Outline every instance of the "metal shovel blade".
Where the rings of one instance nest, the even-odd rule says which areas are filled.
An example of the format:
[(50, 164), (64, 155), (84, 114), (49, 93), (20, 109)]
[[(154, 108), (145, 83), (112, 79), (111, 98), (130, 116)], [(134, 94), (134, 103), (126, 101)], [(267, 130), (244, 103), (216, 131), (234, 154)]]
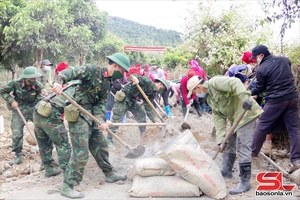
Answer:
[(129, 153), (125, 155), (125, 158), (134, 159), (139, 157), (143, 155), (145, 151), (145, 147), (141, 145), (139, 145), (135, 148), (127, 148), (129, 151)]
[(190, 125), (188, 123), (184, 122), (183, 122), (181, 126), (182, 129), (191, 129)]

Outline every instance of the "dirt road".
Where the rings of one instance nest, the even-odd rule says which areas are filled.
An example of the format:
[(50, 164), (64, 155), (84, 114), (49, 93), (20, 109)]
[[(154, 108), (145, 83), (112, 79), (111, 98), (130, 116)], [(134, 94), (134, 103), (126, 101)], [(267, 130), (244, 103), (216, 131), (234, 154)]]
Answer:
[[(44, 171), (40, 171), (40, 160), (35, 147), (33, 147), (25, 141), (23, 154), (25, 154), (24, 164), (10, 167), (5, 163), (14, 157), (11, 151), (11, 132), (9, 129), (9, 121), (6, 121), (6, 132), (1, 135), (0, 146), (0, 156), (2, 169), (0, 179), (1, 186), (0, 191), (0, 200), (25, 199), (68, 199), (60, 195), (59, 191), (62, 180), (62, 174), (55, 177), (45, 178)], [(118, 134), (125, 141), (134, 146), (140, 143), (146, 147), (146, 151), (142, 158), (155, 157), (160, 147), (175, 136), (182, 133), (181, 125), (183, 120), (179, 107), (172, 108), (172, 112), (175, 114), (176, 118), (168, 120), (168, 125), (166, 129), (166, 135), (164, 138), (160, 127), (147, 127), (145, 136), (141, 139), (137, 127), (120, 127)], [(90, 159), (85, 169), (84, 178), (80, 185), (75, 188), (82, 191), (86, 194), (85, 199), (137, 199), (130, 196), (128, 192), (132, 185), (132, 181), (128, 180), (121, 182), (110, 184), (104, 182), (104, 175), (95, 162), (90, 154)], [(193, 109), (188, 118), (188, 122), (195, 137), (199, 142), (202, 148), (212, 157), (216, 149), (216, 143), (211, 137), (211, 131), (213, 127), (212, 118), (206, 114), (199, 118)], [(264, 171), (277, 171), (261, 158), (257, 158), (253, 163), (252, 168), (253, 168), (251, 180), (251, 190), (243, 194), (234, 196), (228, 195), (227, 199), (274, 199), (273, 197), (257, 197), (255, 193), (258, 183), (256, 180), (257, 173)], [(124, 147), (115, 142), (115, 146), (110, 148), (110, 161), (118, 172), (127, 173), (131, 168), (135, 160), (123, 158), (128, 152)], [(239, 182), (238, 169), (238, 161), (234, 165), (233, 179), (226, 180), (226, 186), (229, 191), (235, 184)], [(298, 187), (293, 191), (293, 195), (289, 197), (283, 197), (277, 196), (275, 199), (297, 199), (298, 194)], [(288, 158), (282, 158), (275, 161), (285, 169), (288, 164)], [(215, 162), (221, 167), (221, 160), (222, 154), (219, 154)], [(205, 199), (210, 199), (203, 194), (200, 198)], [(155, 198), (166, 200), (175, 198)], [(126, 122), (135, 122), (132, 118)], [(284, 183), (289, 184), (288, 180), (284, 179)], [(54, 157), (56, 160), (56, 152), (54, 152)], [(199, 199), (198, 197), (188, 199)], [(186, 199), (188, 198), (176, 198), (177, 199)], [(151, 197), (143, 199), (153, 199)], [(9, 116), (4, 118), (8, 120)]]

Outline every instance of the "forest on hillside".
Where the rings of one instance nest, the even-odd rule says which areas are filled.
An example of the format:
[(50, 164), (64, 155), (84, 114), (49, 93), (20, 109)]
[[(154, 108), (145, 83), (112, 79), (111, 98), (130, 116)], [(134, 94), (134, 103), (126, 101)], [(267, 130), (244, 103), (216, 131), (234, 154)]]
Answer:
[(119, 37), (124, 41), (126, 45), (143, 46), (162, 46), (175, 47), (182, 43), (182, 40), (179, 32), (171, 30), (159, 29), (152, 26), (144, 25), (133, 21), (127, 20), (123, 18), (113, 16), (109, 16), (107, 20), (107, 24), (106, 25), (107, 31)]

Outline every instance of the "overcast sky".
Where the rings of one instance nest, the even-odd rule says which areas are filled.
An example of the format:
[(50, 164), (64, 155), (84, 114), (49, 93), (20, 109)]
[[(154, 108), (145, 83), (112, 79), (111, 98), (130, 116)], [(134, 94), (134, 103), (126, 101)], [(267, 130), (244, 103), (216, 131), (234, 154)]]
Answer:
[[(146, 0), (122, 0), (124, 1), (116, 0), (96, 0), (98, 6), (100, 10), (103, 10), (108, 12), (110, 16), (116, 16), (143, 24), (153, 26), (159, 28), (170, 30), (175, 30), (181, 32), (183, 31), (184, 17), (188, 15), (188, 10), (194, 9), (197, 2), (196, 0), (192, 1), (188, 0), (154, 0), (150, 1)], [(293, 30), (287, 30), (287, 35), (289, 36), (284, 39), (290, 38), (299, 42), (300, 42), (300, 22), (293, 24)], [(251, 0), (249, 3), (249, 8), (250, 12), (246, 15), (253, 14), (255, 11), (264, 16), (264, 14), (260, 7), (257, 3), (257, 1)], [(230, 1), (219, 0), (220, 7), (228, 6)], [(243, 1), (237, 1), (243, 3), (248, 2), (245, 0)], [(278, 29), (279, 25), (273, 27)], [(279, 38), (278, 33), (275, 37)]]
[(174, 1), (166, 0), (156, 1), (158, 0), (148, 1), (144, 0), (122, 1), (113, 0), (109, 1), (105, 0), (98, 0), (97, 4), (101, 10), (105, 10), (112, 16), (117, 16), (143, 24), (153, 26), (159, 28), (171, 30), (182, 31), (182, 25), (184, 21), (183, 19), (186, 14), (186, 9), (193, 7), (192, 5), (195, 4), (195, 1)]

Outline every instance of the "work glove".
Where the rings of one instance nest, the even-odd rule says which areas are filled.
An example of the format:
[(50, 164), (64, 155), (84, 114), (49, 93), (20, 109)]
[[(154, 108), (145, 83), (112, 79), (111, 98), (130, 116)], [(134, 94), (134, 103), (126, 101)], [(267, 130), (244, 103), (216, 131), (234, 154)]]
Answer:
[(250, 99), (245, 99), (247, 100), (244, 100), (242, 105), (245, 110), (250, 110), (252, 106), (253, 103), (252, 102)]

